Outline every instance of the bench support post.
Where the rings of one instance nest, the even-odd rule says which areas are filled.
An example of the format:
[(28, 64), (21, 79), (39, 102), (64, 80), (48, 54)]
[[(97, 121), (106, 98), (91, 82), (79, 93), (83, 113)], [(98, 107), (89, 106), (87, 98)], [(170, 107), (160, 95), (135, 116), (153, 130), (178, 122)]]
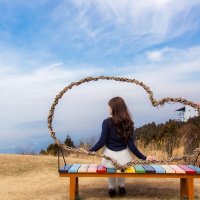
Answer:
[(79, 185), (78, 177), (76, 177), (76, 186), (75, 190), (77, 191), (75, 191), (76, 193), (77, 198), (79, 193), (79, 188), (78, 183)]
[(122, 173), (123, 174), (118, 173), (114, 174), (106, 173), (79, 173), (81, 174), (75, 173), (67, 173), (69, 174), (60, 173), (60, 176), (63, 177), (68, 177), (70, 178), (69, 183), (70, 183), (69, 196), (69, 200), (77, 200), (79, 195), (79, 177), (125, 177), (133, 177), (156, 178), (179, 178), (180, 180), (180, 200), (194, 200), (194, 178), (200, 178), (199, 174), (190, 175), (184, 174), (168, 174), (170, 175), (164, 174), (152, 174), (152, 176), (149, 175), (151, 174), (144, 174), (128, 173), (130, 174)]
[(183, 200), (193, 200), (194, 198), (194, 182), (193, 178), (181, 178), (180, 181), (180, 199)]
[(72, 176), (70, 176), (70, 187), (69, 196), (70, 200), (76, 200), (76, 198), (78, 195), (78, 177)]

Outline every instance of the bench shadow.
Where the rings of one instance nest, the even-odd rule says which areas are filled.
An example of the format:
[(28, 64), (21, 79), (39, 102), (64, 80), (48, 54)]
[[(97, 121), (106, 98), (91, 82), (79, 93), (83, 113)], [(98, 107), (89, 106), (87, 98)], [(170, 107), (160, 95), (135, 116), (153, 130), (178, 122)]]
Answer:
[[(113, 198), (115, 199), (119, 199), (123, 200), (128, 199), (154, 199), (159, 200), (164, 199), (173, 200), (180, 199), (180, 191), (179, 187), (167, 186), (163, 184), (155, 185), (156, 184), (142, 183), (135, 183), (137, 184), (131, 183), (127, 183), (126, 186), (127, 194), (123, 197), (119, 197), (117, 193), (117, 196)], [(108, 195), (108, 190), (106, 186), (104, 187), (97, 187), (97, 185), (91, 186), (89, 185), (85, 188), (80, 188), (79, 193), (79, 200), (94, 199), (105, 199), (110, 198)]]

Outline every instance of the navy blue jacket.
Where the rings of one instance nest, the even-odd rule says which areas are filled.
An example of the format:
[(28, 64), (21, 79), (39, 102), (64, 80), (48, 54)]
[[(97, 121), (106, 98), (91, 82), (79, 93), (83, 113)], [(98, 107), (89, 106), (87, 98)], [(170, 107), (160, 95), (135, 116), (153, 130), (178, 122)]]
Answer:
[(130, 136), (126, 143), (117, 133), (116, 128), (113, 123), (109, 118), (108, 118), (104, 120), (102, 124), (102, 130), (101, 135), (99, 141), (88, 151), (97, 151), (105, 145), (106, 145), (107, 148), (113, 151), (120, 151), (126, 149), (128, 145), (128, 147), (131, 151), (134, 154), (140, 159), (146, 160), (146, 156), (143, 155), (137, 148), (134, 143), (133, 135)]

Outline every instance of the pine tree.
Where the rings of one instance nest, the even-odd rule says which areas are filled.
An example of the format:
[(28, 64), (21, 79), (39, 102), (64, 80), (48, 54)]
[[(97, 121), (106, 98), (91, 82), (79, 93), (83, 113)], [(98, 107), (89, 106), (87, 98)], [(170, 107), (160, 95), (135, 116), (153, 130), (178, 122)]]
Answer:
[(58, 148), (57, 144), (50, 144), (47, 148), (46, 153), (47, 151), (47, 154), (56, 156), (57, 154)]
[(65, 138), (64, 144), (65, 144), (70, 147), (75, 147), (74, 143), (69, 134), (68, 133), (66, 140)]

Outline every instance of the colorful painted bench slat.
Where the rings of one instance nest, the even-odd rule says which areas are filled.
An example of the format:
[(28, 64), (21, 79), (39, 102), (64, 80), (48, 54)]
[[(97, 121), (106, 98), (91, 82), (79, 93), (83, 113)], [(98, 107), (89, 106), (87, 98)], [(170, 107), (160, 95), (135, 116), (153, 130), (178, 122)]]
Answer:
[(176, 165), (169, 165), (171, 168), (175, 170), (175, 173), (181, 173), (185, 174), (186, 172), (181, 168)]
[(165, 168), (163, 168), (159, 165), (156, 165), (152, 164), (151, 166), (155, 169), (156, 173), (165, 173), (167, 172), (163, 169)]
[(166, 172), (167, 173), (169, 173), (173, 174), (174, 173), (175, 174), (176, 173), (174, 169), (173, 169), (168, 165), (161, 165), (162, 167)]
[(73, 164), (72, 167), (69, 168), (68, 173), (77, 173), (79, 168), (80, 168), (81, 164)]
[(154, 165), (156, 164), (148, 165), (134, 165), (130, 167), (123, 172), (114, 168), (106, 168), (102, 165), (94, 164), (67, 164), (60, 168), (59, 169), (59, 173), (60, 177), (70, 177), (70, 187), (69, 200), (73, 200), (77, 199), (79, 185), (78, 187), (78, 181), (80, 177), (123, 177), (131, 178), (129, 177), (140, 178), (180, 178), (180, 200), (189, 199), (194, 199), (194, 178), (200, 178), (200, 168), (192, 165)]
[(156, 170), (150, 165), (142, 165), (145, 170), (145, 173), (156, 173)]
[(126, 169), (124, 172), (120, 170), (116, 170), (115, 168), (107, 168), (102, 165), (94, 164), (66, 164), (62, 167), (60, 167), (59, 172), (62, 173), (84, 173), (82, 172), (89, 173), (164, 173), (171, 174), (175, 173), (182, 174), (200, 174), (200, 168), (196, 167), (198, 166), (188, 165), (153, 165), (155, 164), (149, 165), (134, 165)]
[(72, 164), (65, 164), (64, 166), (59, 169), (59, 172), (63, 173), (61, 172), (65, 173), (68, 172), (69, 168), (73, 167), (72, 166)]
[(107, 172), (106, 167), (102, 165), (98, 165), (97, 170), (98, 173), (106, 173)]
[(179, 167), (185, 171), (187, 175), (188, 174), (195, 174), (196, 172), (196, 171), (184, 165), (178, 165), (178, 167)]
[(134, 165), (135, 171), (137, 173), (145, 173), (145, 169), (141, 166), (143, 165)]
[(135, 168), (132, 166), (128, 168), (125, 170), (125, 173), (135, 173)]
[(97, 170), (98, 164), (90, 164), (88, 168), (88, 172), (87, 170), (88, 173), (93, 173), (97, 172)]
[(90, 164), (82, 164), (78, 170), (78, 172), (81, 172), (79, 173), (83, 172), (87, 172), (89, 165)]
[(107, 168), (107, 173), (116, 173), (116, 169), (114, 168)]
[(188, 167), (196, 171), (197, 174), (200, 174), (200, 168), (199, 168), (196, 166), (191, 165), (187, 165)]

